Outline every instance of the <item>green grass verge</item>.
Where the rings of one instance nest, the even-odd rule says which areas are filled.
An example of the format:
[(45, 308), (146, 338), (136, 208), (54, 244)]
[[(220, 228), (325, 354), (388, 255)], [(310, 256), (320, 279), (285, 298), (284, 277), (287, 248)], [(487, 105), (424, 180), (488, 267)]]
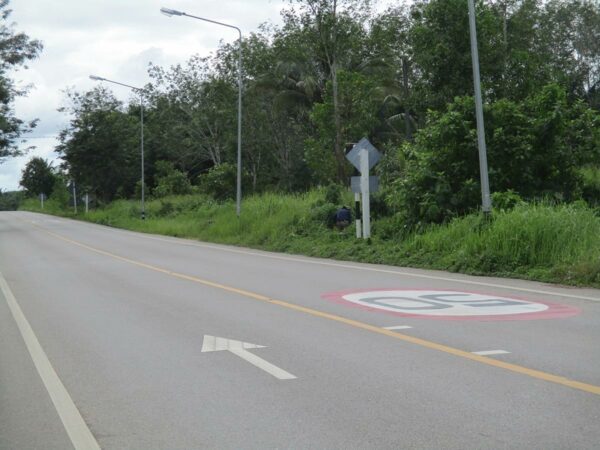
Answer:
[(116, 201), (104, 208), (77, 215), (65, 211), (49, 201), (42, 212), (37, 201), (26, 201), (21, 209), (61, 215), (131, 230), (197, 239), (211, 242), (238, 245), (268, 250), (355, 261), (446, 270), (470, 274), (513, 277), (573, 285), (600, 287), (600, 218), (595, 211), (580, 204), (566, 205), (535, 204), (521, 205), (509, 211), (495, 211), (490, 220), (474, 214), (457, 219), (448, 224), (432, 226), (417, 235), (404, 232), (397, 218), (386, 218), (373, 221), (373, 238), (367, 241), (355, 239), (353, 226), (341, 232), (327, 228), (327, 218), (335, 209), (335, 205), (326, 203), (323, 190), (298, 195), (265, 194), (244, 199), (241, 219), (236, 217), (234, 203), (218, 203), (200, 195), (172, 197), (147, 202), (148, 220), (139, 220), (139, 202)]

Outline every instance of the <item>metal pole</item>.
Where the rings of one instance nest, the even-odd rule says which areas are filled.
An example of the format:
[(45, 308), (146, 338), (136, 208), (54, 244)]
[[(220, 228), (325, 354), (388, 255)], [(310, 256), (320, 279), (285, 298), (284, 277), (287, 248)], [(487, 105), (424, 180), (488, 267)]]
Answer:
[(468, 0), (471, 48), (475, 97), (478, 144), (482, 200), (482, 209), (485, 214), (491, 213), (491, 204), (488, 171), (485, 136), (480, 78), (475, 15), (474, 0)]
[(41, 209), (44, 209), (44, 193), (41, 193), (40, 195), (41, 205)]
[(86, 191), (85, 198), (85, 213), (87, 214), (89, 211), (89, 195)]
[(75, 181), (74, 179), (72, 183), (73, 187), (73, 192), (74, 210), (75, 214), (77, 214), (77, 203), (76, 186)]
[(241, 156), (242, 136), (241, 138), (242, 116), (242, 33), (240, 28), (229, 24), (182, 12), (166, 8), (161, 8), (161, 12), (169, 16), (175, 15), (180, 16), (185, 16), (222, 26), (229, 28), (234, 29), (238, 32), (239, 36), (238, 77), (238, 138), (237, 161), (237, 176), (236, 199), (236, 213), (239, 218), (241, 210), (241, 175), (242, 169)]
[(367, 150), (363, 149), (360, 153), (360, 162), (362, 203), (363, 235), (364, 240), (370, 238), (370, 197), (369, 174), (369, 155)]
[(360, 193), (355, 193), (355, 214), (356, 234), (356, 238), (361, 238), (362, 236), (362, 226), (360, 217), (361, 213), (360, 204)]
[(143, 94), (140, 90), (140, 109), (141, 131), (141, 219), (145, 221), (145, 189), (144, 160), (144, 113), (143, 98)]
[(239, 47), (238, 70), (238, 134), (237, 163), (237, 180), (236, 203), (236, 213), (239, 218), (241, 211), (241, 167), (242, 163), (241, 158), (241, 146), (242, 138), (241, 134), (242, 120), (242, 37), (241, 30), (238, 29), (239, 35)]

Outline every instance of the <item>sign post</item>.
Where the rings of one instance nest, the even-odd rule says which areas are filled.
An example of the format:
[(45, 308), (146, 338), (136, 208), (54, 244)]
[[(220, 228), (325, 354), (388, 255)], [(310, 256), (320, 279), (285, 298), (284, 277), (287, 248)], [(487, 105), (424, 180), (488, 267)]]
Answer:
[(42, 209), (44, 209), (44, 199), (45, 195), (46, 194), (42, 193), (40, 194), (41, 208)]
[(362, 210), (363, 232), (363, 238), (366, 239), (370, 237), (370, 201), (369, 178), (369, 155), (367, 149), (362, 149), (360, 153), (360, 161), (361, 181), (360, 185), (362, 196)]
[(361, 238), (362, 236), (362, 228), (360, 216), (361, 216), (360, 201), (360, 193), (355, 193), (355, 212), (356, 234), (356, 238)]
[[(356, 213), (357, 238), (363, 237), (365, 239), (370, 238), (370, 192), (374, 192), (378, 190), (378, 177), (374, 176), (369, 176), (369, 171), (379, 160), (381, 155), (375, 147), (364, 137), (350, 150), (346, 157), (362, 175), (359, 177), (352, 177), (351, 182), (351, 189), (355, 193)], [(362, 231), (358, 204), (359, 198), (362, 198)]]

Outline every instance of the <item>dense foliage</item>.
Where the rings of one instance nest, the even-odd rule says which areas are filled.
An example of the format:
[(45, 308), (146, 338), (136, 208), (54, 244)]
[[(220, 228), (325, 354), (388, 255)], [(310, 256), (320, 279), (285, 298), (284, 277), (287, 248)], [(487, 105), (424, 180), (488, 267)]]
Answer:
[(22, 203), (24, 197), (23, 192), (17, 191), (12, 191), (4, 192), (0, 191), (0, 211), (10, 211), (17, 210)]
[[(513, 191), (525, 198), (546, 197), (571, 201), (580, 197), (582, 186), (580, 167), (600, 161), (600, 116), (579, 101), (569, 104), (563, 89), (556, 85), (548, 85), (539, 92), (521, 102), (503, 99), (489, 105), (486, 112), (486, 135), (491, 184), (497, 192)], [(443, 112), (431, 112), (426, 127), (417, 135), (414, 143), (405, 147), (408, 158), (405, 176), (392, 182), (395, 201), (411, 221), (437, 222), (476, 209), (481, 199), (479, 184), (479, 164), (475, 132), (474, 103), (472, 97), (459, 97)]]
[[(479, 169), (475, 127), (467, 0), (419, 0), (377, 13), (368, 0), (292, 0), (284, 11), (282, 26), (266, 26), (243, 38), (243, 193), (271, 191), (297, 192), (332, 182), (347, 186), (352, 170), (343, 153), (362, 137), (367, 137), (386, 155), (378, 168), (384, 189), (375, 212), (392, 216), (402, 226), (445, 221), (478, 208), (480, 202)], [(480, 0), (476, 2), (491, 189), (503, 198), (571, 200), (582, 198), (593, 204), (594, 191), (588, 177), (600, 164), (600, 6), (596, 0)], [(183, 65), (167, 68), (151, 66), (150, 81), (144, 90), (147, 191), (158, 197), (176, 193), (201, 192), (221, 201), (234, 196), (237, 141), (237, 43), (223, 44), (212, 57), (193, 57)], [(139, 195), (140, 166), (139, 147), (139, 99), (133, 97), (130, 104), (121, 104), (102, 86), (90, 92), (69, 92), (71, 122), (61, 135), (60, 153), (65, 168), (80, 187), (105, 202)]]
[(30, 60), (36, 57), (42, 49), (42, 45), (39, 41), (30, 39), (25, 33), (14, 31), (14, 25), (10, 20), (11, 11), (8, 7), (9, 0), (0, 0), (0, 164), (5, 157), (20, 155), (16, 141), (22, 133), (26, 132), (36, 126), (36, 120), (26, 123), (15, 115), (13, 103), (16, 97), (25, 95), (28, 87), (18, 87), (13, 80), (14, 71), (23, 66)]

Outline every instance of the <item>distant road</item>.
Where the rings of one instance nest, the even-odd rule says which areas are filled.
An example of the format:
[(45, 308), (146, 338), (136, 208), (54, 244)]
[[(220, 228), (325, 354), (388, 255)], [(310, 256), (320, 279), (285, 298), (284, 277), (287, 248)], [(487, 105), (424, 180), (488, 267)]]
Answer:
[(556, 287), (540, 283), (300, 257), (132, 232), (33, 213), (4, 212), (0, 214), (0, 449), (310, 449), (598, 449), (600, 441), (600, 290)]

